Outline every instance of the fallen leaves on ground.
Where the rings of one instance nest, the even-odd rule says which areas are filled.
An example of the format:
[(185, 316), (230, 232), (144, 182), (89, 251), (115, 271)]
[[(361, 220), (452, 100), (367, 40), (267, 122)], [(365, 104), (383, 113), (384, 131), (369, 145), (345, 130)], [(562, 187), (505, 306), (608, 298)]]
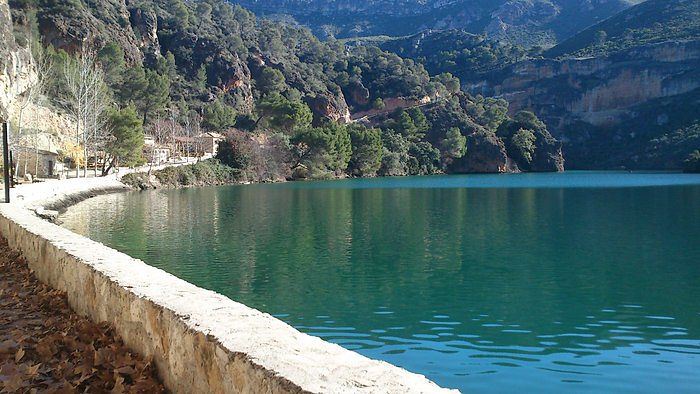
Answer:
[(33, 393), (37, 392), (58, 393), (158, 393), (166, 391), (159, 381), (152, 362), (130, 352), (119, 339), (108, 324), (95, 324), (71, 311), (64, 294), (38, 281), (19, 254), (9, 249), (7, 240), (0, 238), (0, 393)]

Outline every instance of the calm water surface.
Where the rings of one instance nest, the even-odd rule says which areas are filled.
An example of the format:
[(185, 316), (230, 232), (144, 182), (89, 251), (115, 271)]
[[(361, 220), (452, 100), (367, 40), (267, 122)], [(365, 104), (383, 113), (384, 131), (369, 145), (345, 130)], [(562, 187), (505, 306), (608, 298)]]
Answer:
[(88, 200), (70, 209), (62, 218), (68, 228), (109, 245), (196, 284), (275, 315), (302, 330), (374, 358), (382, 359), (425, 375), (444, 386), (479, 392), (700, 392), (700, 176), (672, 174), (579, 173), (451, 176), (252, 185), (106, 195)]

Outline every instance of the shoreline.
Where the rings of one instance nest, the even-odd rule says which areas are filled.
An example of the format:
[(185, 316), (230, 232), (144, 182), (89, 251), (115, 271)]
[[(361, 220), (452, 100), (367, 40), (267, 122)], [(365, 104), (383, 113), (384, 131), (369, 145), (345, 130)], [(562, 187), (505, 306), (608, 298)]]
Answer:
[(74, 311), (98, 323), (105, 321), (111, 324), (129, 348), (146, 357), (153, 357), (160, 377), (167, 388), (174, 392), (301, 392), (356, 393), (383, 392), (391, 393), (456, 392), (438, 386), (421, 374), (413, 373), (383, 361), (370, 359), (340, 346), (300, 332), (277, 318), (241, 304), (215, 292), (203, 289), (109, 247), (81, 236), (37, 216), (37, 208), (64, 208), (98, 194), (130, 190), (116, 175), (102, 178), (82, 178), (23, 185), (14, 189), (13, 203), (0, 205), (0, 233), (13, 249), (20, 251), (37, 277), (43, 282), (67, 294), (69, 304)]
[[(59, 247), (71, 247), (72, 243), (77, 243), (92, 251), (88, 254), (91, 258), (97, 256), (103, 266), (105, 261), (110, 259), (111, 255), (121, 255), (120, 259), (131, 261), (130, 266), (136, 265), (147, 266), (149, 270), (152, 269), (160, 272), (158, 275), (150, 274), (144, 276), (150, 276), (155, 278), (162, 274), (173, 276), (154, 268), (139, 260), (134, 259), (117, 251), (73, 233), (61, 227), (58, 227), (49, 220), (43, 220), (37, 211), (37, 208), (48, 209), (53, 209), (65, 211), (66, 208), (97, 195), (134, 190), (138, 190), (121, 182), (120, 177), (111, 174), (110, 176), (101, 178), (82, 178), (57, 181), (50, 181), (19, 186), (13, 190), (15, 197), (15, 201), (11, 204), (0, 207), (0, 231), (11, 243), (12, 238), (7, 236), (5, 220), (15, 220), (14, 215), (7, 215), (5, 211), (14, 210), (18, 210), (22, 212), (22, 216), (31, 216), (31, 223), (41, 222), (57, 231), (70, 234), (59, 243)], [(392, 369), (397, 369), (404, 373), (422, 378), (419, 382), (421, 387), (426, 384), (433, 385), (429, 392), (439, 391), (441, 389), (422, 375), (414, 374), (382, 361), (371, 360), (371, 362), (388, 365)], [(256, 367), (253, 369), (259, 373), (263, 373), (264, 379), (272, 379), (271, 376), (276, 376), (280, 375), (277, 369), (264, 367), (255, 363)], [(72, 289), (54, 285), (51, 281), (55, 276), (65, 274), (65, 267), (60, 274), (51, 273), (50, 268), (45, 277), (38, 275), (43, 281), (70, 294)], [(295, 392), (299, 390), (304, 391), (303, 386), (295, 384), (296, 379), (292, 378), (285, 378), (285, 388), (280, 391)], [(244, 304), (239, 304), (232, 300), (213, 292), (209, 292), (205, 290), (185, 282), (188, 285), (193, 287), (200, 291), (214, 294), (217, 298), (216, 303), (231, 303), (239, 305), (246, 308)], [(397, 386), (402, 388), (384, 390), (384, 386), (379, 387), (376, 381), (367, 386), (376, 390), (390, 392), (411, 392), (406, 386)], [(256, 313), (263, 316), (287, 327), (287, 330), (294, 330), (296, 335), (306, 336), (280, 320), (254, 309), (248, 308)], [(209, 338), (215, 341), (216, 345), (224, 348), (225, 353), (231, 350), (227, 347), (228, 342), (220, 337)], [(206, 326), (207, 322), (210, 318), (209, 315), (203, 317), (195, 323), (195, 331), (200, 330), (203, 325)], [(119, 286), (121, 291), (132, 293), (133, 287), (117, 281), (117, 286)], [(319, 339), (323, 344), (340, 348), (344, 352), (350, 352), (363, 358), (365, 357), (339, 346), (331, 344)], [(356, 390), (343, 386), (343, 390), (319, 390), (325, 392), (343, 392), (347, 391), (356, 392)], [(188, 323), (191, 318), (191, 314), (187, 313), (182, 315), (178, 314), (176, 319), (185, 318)], [(257, 331), (248, 334), (253, 342), (257, 336)], [(92, 264), (89, 258), (84, 258), (81, 262), (88, 265)], [(279, 334), (273, 334), (275, 345), (277, 346)], [(130, 347), (140, 353), (141, 345)], [(27, 226), (23, 225), (24, 229), (44, 226), (32, 225)], [(175, 308), (171, 308), (169, 312), (177, 312), (181, 306)], [(94, 274), (100, 274), (99, 270), (92, 268), (91, 271)], [(267, 354), (279, 354), (280, 350), (276, 350)], [(313, 370), (318, 365), (311, 365), (306, 367)], [(96, 300), (92, 300), (92, 304), (98, 304), (102, 301)], [(337, 368), (347, 367), (342, 364), (334, 366)], [(247, 184), (242, 182), (226, 183), (228, 184)], [(41, 267), (39, 271), (46, 271), (48, 267)], [(32, 245), (36, 245), (36, 239), (31, 239)], [(303, 353), (304, 349), (297, 349), (297, 353)], [(110, 250), (109, 254), (105, 255), (103, 250)], [(214, 308), (213, 314), (218, 313), (218, 308)], [(188, 353), (181, 356), (184, 357), (192, 357)], [(205, 331), (207, 336), (211, 335), (211, 331)], [(44, 236), (42, 237), (51, 240), (51, 236)], [(149, 277), (146, 281), (152, 282), (154, 280)], [(189, 298), (193, 292), (187, 291)], [(191, 187), (198, 187), (203, 185), (191, 185)], [(125, 273), (132, 269), (125, 268)], [(249, 353), (243, 352), (248, 358)], [(154, 284), (150, 282), (147, 286), (151, 286)], [(40, 253), (46, 255), (45, 250)], [(392, 384), (396, 384), (391, 377)], [(94, 245), (91, 247), (87, 247), (88, 244)], [(16, 249), (23, 250), (22, 246)], [(32, 270), (36, 267), (31, 264)], [(184, 282), (178, 279), (173, 277), (177, 281)], [(193, 330), (191, 326), (187, 331)], [(124, 335), (118, 330), (119, 335)], [(273, 375), (268, 375), (271, 370)], [(266, 323), (265, 326), (267, 326), (272, 323)], [(63, 259), (53, 262), (57, 263)], [(79, 294), (85, 292), (80, 290)], [(117, 320), (115, 326), (120, 322)], [(47, 232), (42, 232), (42, 234), (47, 234)], [(80, 308), (75, 308), (77, 312)], [(256, 323), (256, 327), (261, 327)], [(234, 352), (234, 354), (239, 354), (239, 352)], [(208, 391), (212, 387), (207, 387)], [(82, 252), (83, 247), (79, 248)], [(379, 366), (375, 368), (384, 368)], [(108, 318), (103, 316), (102, 319)], [(169, 290), (161, 290), (166, 292)], [(404, 378), (398, 379), (402, 381)]]

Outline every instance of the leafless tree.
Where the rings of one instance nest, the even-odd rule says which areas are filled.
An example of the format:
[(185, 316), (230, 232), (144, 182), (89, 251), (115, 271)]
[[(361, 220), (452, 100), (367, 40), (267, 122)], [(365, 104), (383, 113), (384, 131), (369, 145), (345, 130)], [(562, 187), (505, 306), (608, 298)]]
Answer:
[(151, 146), (148, 175), (150, 176), (154, 163), (156, 157), (156, 151), (160, 145), (164, 138), (167, 128), (167, 126), (161, 118), (159, 113), (156, 119), (150, 128), (150, 132), (153, 142)]
[[(18, 154), (20, 149), (25, 152), (25, 165), (24, 172), (26, 175), (29, 148), (25, 140), (23, 144), (21, 140), (23, 132), (24, 120), (24, 111), (32, 104), (36, 104), (41, 96), (45, 91), (53, 65), (51, 58), (44, 53), (39, 47), (35, 52), (36, 74), (37, 78), (35, 83), (28, 88), (20, 99), (19, 106), (16, 136), (13, 139), (13, 144)], [(38, 153), (38, 136), (34, 135), (32, 139), (34, 147), (36, 153)], [(20, 160), (17, 154), (15, 173), (19, 173)], [(34, 173), (37, 176), (38, 167)]]
[(168, 129), (166, 134), (162, 143), (168, 146), (170, 150), (171, 154), (175, 151), (175, 137), (183, 133), (183, 128), (179, 121), (179, 112), (176, 108), (171, 106), (169, 112), (169, 120)]
[(87, 154), (92, 152), (94, 171), (94, 176), (97, 176), (98, 153), (105, 150), (107, 144), (112, 138), (110, 130), (107, 127), (107, 111), (110, 107), (110, 94), (107, 86), (103, 78), (92, 90), (92, 96), (89, 103), (90, 107), (88, 115), (88, 127), (86, 127), (85, 144), (85, 153), (86, 151), (85, 161), (87, 166)]
[(200, 135), (202, 130), (202, 115), (195, 111), (191, 111), (189, 115), (185, 117), (185, 124), (183, 137), (186, 137), (187, 142), (183, 144), (183, 149), (188, 161), (193, 150), (195, 155), (196, 156), (200, 150), (198, 140), (196, 137)]
[[(93, 53), (85, 51), (77, 57), (65, 62), (63, 73), (66, 88), (62, 103), (76, 122), (75, 138), (77, 144), (83, 146), (83, 157), (84, 163), (83, 176), (87, 176), (87, 167), (90, 145), (96, 146), (104, 134), (99, 130), (104, 129), (104, 116), (110, 105), (109, 100), (109, 91), (104, 80), (104, 72), (97, 64)], [(78, 166), (76, 176), (80, 175)]]

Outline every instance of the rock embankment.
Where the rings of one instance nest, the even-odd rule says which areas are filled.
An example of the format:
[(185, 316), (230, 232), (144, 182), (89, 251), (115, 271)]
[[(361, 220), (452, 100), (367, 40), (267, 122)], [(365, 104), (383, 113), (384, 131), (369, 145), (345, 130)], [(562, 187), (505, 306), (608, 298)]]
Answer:
[(222, 164), (217, 159), (209, 159), (193, 164), (178, 166), (172, 166), (150, 171), (138, 171), (127, 174), (122, 177), (120, 181), (124, 184), (138, 190), (207, 186), (214, 186), (240, 183), (244, 180), (239, 170), (234, 169)]

